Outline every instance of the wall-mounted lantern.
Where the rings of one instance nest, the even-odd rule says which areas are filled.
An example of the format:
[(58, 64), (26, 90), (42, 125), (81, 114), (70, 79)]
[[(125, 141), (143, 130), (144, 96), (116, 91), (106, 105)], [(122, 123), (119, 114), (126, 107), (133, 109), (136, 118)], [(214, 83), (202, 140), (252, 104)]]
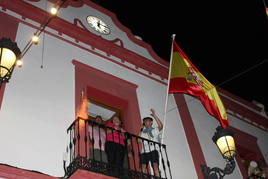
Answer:
[(11, 40), (7, 38), (4, 38), (0, 39), (0, 88), (2, 84), (8, 82), (11, 77), (13, 71), (19, 56), (20, 56), (21, 52), (17, 45), (17, 43), (11, 41)]
[(223, 169), (216, 167), (211, 168), (205, 165), (201, 165), (201, 169), (204, 176), (204, 179), (223, 179), (224, 176), (233, 172), (235, 168), (235, 164), (234, 157), (236, 153), (234, 138), (233, 139), (234, 134), (232, 130), (230, 129), (225, 129), (220, 126), (218, 126), (214, 135), (212, 138), (213, 141), (217, 146), (224, 159), (226, 159), (227, 164), (225, 168)]

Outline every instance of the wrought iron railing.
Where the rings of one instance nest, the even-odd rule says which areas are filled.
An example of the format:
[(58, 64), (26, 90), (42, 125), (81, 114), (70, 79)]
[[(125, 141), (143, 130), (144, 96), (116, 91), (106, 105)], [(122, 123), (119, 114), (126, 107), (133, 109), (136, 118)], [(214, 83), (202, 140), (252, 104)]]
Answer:
[[(153, 178), (160, 179), (172, 179), (171, 171), (167, 153), (166, 145), (156, 142), (125, 132), (118, 131), (114, 129), (94, 122), (90, 120), (77, 119), (73, 123), (67, 130), (69, 137), (69, 143), (66, 149), (66, 155), (64, 161), (65, 178), (69, 178), (76, 170), (81, 169), (103, 174), (105, 175), (112, 176), (123, 179), (149, 179)], [(125, 158), (122, 166), (113, 166), (107, 162), (107, 155), (104, 151), (105, 139), (107, 136), (107, 131), (111, 131), (114, 137), (115, 133), (119, 134), (119, 141), (121, 132), (124, 137), (125, 147), (124, 154)], [(157, 149), (159, 157), (159, 174), (154, 171), (154, 167), (150, 167), (150, 164), (146, 169), (146, 171), (142, 171), (140, 161), (140, 156), (143, 148), (146, 143), (149, 147), (149, 150)], [(102, 149), (100, 150), (93, 150), (95, 144), (95, 148)], [(100, 152), (96, 156), (94, 152)], [(114, 173), (115, 170), (119, 171), (118, 173)], [(104, 135), (104, 138), (99, 136)]]

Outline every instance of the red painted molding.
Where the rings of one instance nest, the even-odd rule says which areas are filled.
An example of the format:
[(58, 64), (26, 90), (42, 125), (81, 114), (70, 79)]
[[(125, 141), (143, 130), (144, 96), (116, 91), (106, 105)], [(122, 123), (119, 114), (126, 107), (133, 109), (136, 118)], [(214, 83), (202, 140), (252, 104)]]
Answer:
[(68, 178), (71, 179), (116, 179), (116, 178), (100, 174), (88, 171), (82, 170), (78, 170), (70, 177)]
[(221, 88), (218, 88), (217, 86), (217, 90), (227, 96), (231, 98), (236, 101), (241, 102), (239, 103), (246, 105), (244, 106), (248, 106), (248, 107), (260, 112), (261, 111), (261, 107), (258, 106), (250, 102), (245, 100), (240, 97), (233, 94)]
[(243, 131), (242, 131), (230, 126), (230, 127), (233, 131), (235, 135), (234, 136), (237, 150), (238, 154), (236, 157), (236, 160), (238, 164), (240, 170), (243, 177), (243, 178), (247, 178), (248, 177), (247, 170), (246, 170), (244, 165), (242, 164), (241, 157), (245, 160), (251, 161), (252, 160), (264, 162), (264, 165), (266, 165), (264, 157), (258, 145), (257, 140), (258, 140), (256, 137), (249, 134)]
[(87, 96), (95, 99), (108, 105), (113, 106), (119, 109), (123, 112), (123, 116), (125, 127), (127, 131), (133, 134), (137, 134), (140, 128), (141, 119), (140, 114), (137, 95), (136, 93), (137, 85), (133, 84), (129, 82), (119, 78), (111, 75), (82, 63), (75, 60), (72, 61), (75, 66), (75, 99), (76, 109), (80, 103), (80, 93), (83, 89), (87, 89)]
[[(152, 47), (147, 43), (141, 40), (136, 38), (128, 28), (121, 24), (119, 20), (117, 18), (115, 14), (108, 10), (98, 5), (91, 1), (85, 0), (78, 0), (81, 1), (85, 4), (96, 9), (101, 12), (107, 15), (108, 16), (110, 16), (113, 21), (116, 25), (118, 27), (127, 34), (128, 38), (134, 42), (135, 43), (143, 47), (148, 50), (149, 54), (156, 60), (161, 64), (167, 67), (169, 67), (169, 62), (168, 62), (164, 60), (156, 54)], [(49, 0), (52, 1), (57, 1), (55, 0)], [(165, 59), (168, 60), (170, 59)]]
[(18, 168), (14, 167), (8, 165), (0, 164), (0, 177), (3, 177), (9, 179), (18, 179), (22, 178), (33, 179), (59, 179), (62, 177), (54, 177), (41, 173), (37, 171), (32, 171)]
[[(54, 29), (60, 33), (65, 34), (77, 40), (87, 44), (93, 47), (101, 50), (109, 54), (126, 61), (136, 66), (159, 76), (163, 79), (168, 79), (168, 66), (164, 67), (152, 61), (148, 60), (148, 59), (129, 50), (121, 47), (115, 44), (92, 33), (90, 33), (84, 29), (76, 26), (60, 18), (56, 17), (50, 22), (48, 26), (53, 29)], [(28, 18), (39, 23), (43, 23), (44, 19), (49, 17), (48, 13), (32, 5), (22, 1), (12, 0), (7, 1), (3, 0), (0, 0), (0, 6), (15, 12), (21, 15), (25, 18)], [(96, 7), (94, 3), (88, 2), (86, 3)]]
[(239, 155), (236, 155), (235, 158), (241, 173), (242, 177), (245, 179), (249, 178), (248, 177), (247, 171), (244, 166)]
[[(4, 13), (0, 12), (0, 28), (1, 26), (0, 34), (0, 38), (4, 37), (6, 38), (10, 38), (14, 43), (15, 41), (19, 23), (15, 20), (9, 16)], [(5, 88), (6, 84), (2, 84), (2, 86), (0, 88), (0, 110), (1, 108), (4, 95)]]
[[(55, 38), (59, 39), (65, 42), (75, 46), (79, 48), (89, 52), (104, 59), (108, 60), (116, 64), (140, 74), (150, 79), (162, 84), (166, 85), (168, 84), (151, 76), (141, 72), (137, 70), (138, 68), (137, 66), (136, 69), (134, 69), (128, 66), (123, 63), (121, 63), (104, 55), (98, 53), (94, 51), (84, 47), (80, 45), (79, 44), (78, 42), (74, 42), (63, 38), (48, 31), (44, 30), (44, 32), (54, 37)], [(37, 29), (39, 28), (35, 26), (20, 19), (18, 19), (14, 17), (7, 14), (6, 15), (18, 22), (22, 23), (35, 29)], [(60, 32), (59, 35), (62, 35)], [(115, 43), (114, 41), (113, 43)]]
[[(127, 132), (137, 135), (140, 129), (141, 124), (141, 120), (137, 95), (136, 93), (137, 85), (131, 83), (120, 78), (116, 77), (77, 61), (73, 59), (73, 63), (75, 66), (75, 109), (77, 109), (80, 103), (81, 90), (86, 91), (87, 98), (93, 99), (97, 101), (120, 110), (123, 121), (123, 125)], [(135, 157), (135, 163), (129, 165), (134, 167), (134, 164), (139, 165), (138, 154)], [(139, 166), (136, 167), (139, 168)]]
[(0, 85), (0, 111), (1, 109), (2, 103), (4, 95), (5, 88), (6, 84), (4, 82), (4, 85), (3, 83), (1, 87)]
[(241, 150), (244, 150), (249, 151), (255, 154), (253, 157), (255, 158), (251, 158), (252, 160), (255, 159), (257, 161), (262, 160), (260, 161), (265, 161), (264, 158), (264, 157), (258, 145), (257, 141), (258, 139), (254, 136), (243, 131), (237, 129), (233, 127), (230, 128), (234, 131), (235, 135), (234, 138), (235, 136), (236, 145), (238, 146), (238, 150), (240, 146)]
[(264, 117), (259, 114), (248, 109), (233, 101), (223, 96), (221, 96), (222, 101), (226, 108), (244, 117), (257, 124), (266, 127), (264, 128), (268, 128), (268, 120)]
[(198, 179), (203, 179), (203, 175), (201, 170), (200, 165), (206, 165), (206, 163), (202, 149), (196, 132), (194, 126), (191, 116), (189, 111), (184, 97), (183, 94), (173, 94), (176, 102), (177, 106), (186, 106), (184, 107), (178, 107), (179, 113), (183, 126), (192, 157), (197, 175), (198, 177)]

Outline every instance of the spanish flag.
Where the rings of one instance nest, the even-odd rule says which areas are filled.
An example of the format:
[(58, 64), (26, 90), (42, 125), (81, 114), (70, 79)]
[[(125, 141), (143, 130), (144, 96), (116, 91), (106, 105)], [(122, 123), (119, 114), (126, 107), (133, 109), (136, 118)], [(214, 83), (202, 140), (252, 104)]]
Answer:
[(267, 19), (268, 17), (268, 0), (263, 0), (264, 6), (266, 11)]
[(170, 72), (169, 93), (184, 93), (189, 94), (195, 96), (199, 98), (209, 114), (217, 118), (220, 122), (223, 128), (226, 128), (228, 124), (227, 114), (223, 104), (216, 90), (215, 86), (212, 85), (199, 71), (192, 63), (186, 55), (180, 48), (173, 40), (173, 52), (171, 65)]

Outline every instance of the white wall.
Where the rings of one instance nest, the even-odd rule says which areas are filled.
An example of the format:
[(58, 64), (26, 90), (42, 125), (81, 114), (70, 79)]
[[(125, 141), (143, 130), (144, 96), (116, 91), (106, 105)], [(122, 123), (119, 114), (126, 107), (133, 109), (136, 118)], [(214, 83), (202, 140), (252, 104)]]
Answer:
[[(214, 118), (208, 114), (208, 113), (199, 100), (190, 96), (186, 96), (186, 100), (189, 111), (193, 120), (195, 129), (200, 142), (201, 147), (206, 161), (207, 166), (212, 167), (218, 167), (222, 169), (224, 169), (224, 168), (226, 164), (225, 160), (223, 159), (218, 149), (212, 140), (212, 137), (217, 129), (215, 128), (221, 124)], [(242, 178), (240, 171), (237, 165), (234, 171), (231, 175), (227, 175), (223, 178), (230, 179), (237, 179)]]
[(164, 142), (167, 146), (168, 156), (171, 163), (171, 171), (174, 179), (178, 179), (182, 178), (189, 179), (196, 179), (197, 177), (193, 161), (188, 144), (182, 123), (177, 106), (177, 105), (174, 98), (172, 94), (169, 95), (168, 103), (166, 119), (166, 123), (163, 136), (164, 138)]
[[(212, 136), (214, 135), (216, 127), (221, 124), (213, 117), (209, 115), (203, 106), (200, 101), (190, 96), (186, 97), (188, 107), (191, 114), (192, 120), (193, 118), (195, 128), (200, 142), (202, 150), (204, 154), (206, 162), (209, 167), (218, 167), (224, 169), (225, 165), (226, 165), (225, 161), (220, 154), (216, 146), (212, 140)], [(236, 118), (232, 116), (228, 116), (229, 121), (231, 126), (245, 132), (258, 138), (258, 144), (264, 157), (266, 153), (266, 161), (267, 163), (268, 140), (268, 136), (267, 132), (265, 132)], [(230, 175), (225, 176), (225, 179), (242, 178), (238, 165), (236, 165), (234, 172)]]
[[(21, 68), (16, 68), (9, 83), (7, 84), (2, 105), (0, 112), (0, 139), (1, 143), (0, 162), (24, 169), (39, 171), (54, 176), (63, 176), (62, 157), (65, 150), (68, 138), (66, 130), (74, 119), (74, 67), (70, 60), (75, 59), (81, 62), (110, 74), (138, 85), (137, 93), (141, 116), (144, 117), (150, 115), (150, 108), (154, 108), (161, 119), (163, 119), (166, 90), (166, 86), (133, 71), (125, 68), (116, 64), (49, 35), (45, 35), (43, 69), (40, 68), (42, 57), (42, 39), (40, 39), (40, 44), (32, 47), (24, 57), (24, 66)], [(196, 178), (192, 161), (182, 127), (176, 109), (167, 114), (166, 140), (168, 152), (174, 178)], [(22, 49), (35, 30), (20, 23), (16, 41)], [(170, 100), (174, 106), (174, 99)], [(181, 172), (178, 168), (183, 170), (188, 172)], [(172, 129), (174, 125), (176, 128)]]

